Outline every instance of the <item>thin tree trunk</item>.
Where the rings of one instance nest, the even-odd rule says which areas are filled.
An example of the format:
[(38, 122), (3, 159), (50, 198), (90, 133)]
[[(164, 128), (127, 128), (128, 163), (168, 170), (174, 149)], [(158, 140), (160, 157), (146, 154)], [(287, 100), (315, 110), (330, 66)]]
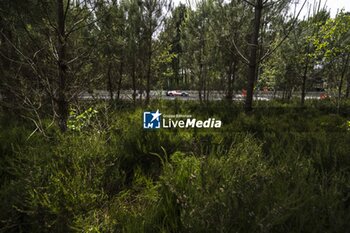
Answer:
[(176, 57), (174, 59), (175, 65), (174, 63), (175, 68), (174, 66), (175, 77), (177, 88), (178, 88), (180, 84), (179, 69), (179, 59), (180, 58)]
[[(65, 96), (66, 88), (67, 65), (66, 62), (66, 48), (65, 21), (64, 14), (65, 16), (64, 7), (64, 0), (57, 0), (57, 24), (58, 26), (57, 31), (58, 43), (57, 41), (58, 65), (58, 97), (57, 101), (58, 109), (58, 124), (61, 132), (65, 132), (67, 130), (68, 108), (68, 103)], [(63, 203), (62, 196), (59, 200), (59, 206), (60, 212), (58, 216), (58, 222), (56, 232), (69, 232), (68, 222), (67, 215), (67, 211), (65, 207), (62, 203)]]
[(206, 96), (206, 100), (208, 103), (209, 99), (210, 92), (209, 85), (209, 79), (207, 78), (208, 76), (206, 73), (205, 78), (206, 76), (205, 83)]
[(274, 88), (273, 93), (273, 99), (276, 99), (277, 90), (278, 89)]
[(202, 101), (202, 94), (203, 82), (202, 84), (203, 80), (203, 71), (202, 56), (202, 51), (200, 51), (200, 63), (199, 78), (199, 86), (198, 91), (200, 103), (202, 103), (203, 99)]
[[(151, 20), (149, 25), (148, 46), (148, 64), (146, 78), (146, 102), (145, 100), (146, 105), (148, 105), (150, 101), (150, 95), (151, 71), (151, 67), (152, 61), (151, 63), (152, 55), (152, 23)], [(152, 14), (150, 11), (149, 18), (152, 19)]]
[(207, 90), (206, 85), (207, 81), (207, 77), (206, 68), (203, 72), (202, 86), (204, 99), (204, 102), (207, 102), (208, 101), (207, 96)]
[(288, 101), (290, 101), (292, 96), (292, 90), (290, 89), (288, 89), (287, 98)]
[(146, 98), (145, 102), (147, 106), (148, 105), (150, 100), (150, 87), (151, 71), (151, 53), (149, 53), (148, 58), (149, 62), (148, 60), (148, 65), (146, 79)]
[(302, 80), (301, 95), (301, 106), (303, 106), (305, 102), (306, 90), (306, 82), (307, 78), (308, 66), (308, 60), (307, 58), (306, 64), (305, 66), (303, 75)]
[(233, 65), (232, 75), (231, 80), (231, 88), (232, 98), (234, 97), (235, 81), (236, 83), (237, 73), (237, 69), (238, 63), (235, 61)]
[(124, 70), (124, 62), (123, 53), (122, 55), (121, 62), (119, 68), (119, 76), (118, 85), (117, 96), (117, 100), (121, 99), (120, 98), (120, 94), (122, 83), (122, 78)]
[(349, 63), (350, 54), (347, 54), (346, 61), (343, 67), (343, 68), (342, 72), (341, 77), (338, 88), (338, 97), (340, 100), (341, 96), (342, 88), (346, 72), (347, 72), (347, 70)]
[(263, 7), (263, 1), (261, 0), (257, 0), (256, 4), (254, 8), (255, 13), (254, 20), (254, 28), (251, 39), (249, 63), (248, 77), (247, 94), (245, 104), (245, 111), (248, 112), (252, 111), (253, 95), (255, 79), (256, 79), (256, 73), (258, 64), (257, 59), (258, 41), (260, 28), (261, 24), (261, 20)]
[(132, 69), (132, 78), (133, 94), (132, 96), (134, 105), (135, 107), (136, 103), (136, 97), (137, 93), (136, 88), (136, 70), (135, 72), (136, 67), (135, 67), (136, 65), (135, 58), (133, 58)]
[(59, 120), (58, 124), (61, 132), (65, 132), (67, 130), (68, 108), (68, 103), (65, 96), (66, 88), (67, 65), (66, 64), (66, 46), (64, 12), (64, 5), (63, 0), (57, 0), (57, 9), (58, 37), (57, 49), (58, 53), (58, 97), (57, 101), (58, 109), (58, 116)]
[[(202, 89), (201, 85), (202, 87), (201, 82), (202, 76), (201, 72), (202, 73), (200, 70), (199, 80), (200, 78), (200, 83), (198, 91), (199, 99), (199, 100), (201, 104), (203, 100), (202, 99)], [(200, 66), (202, 66), (201, 64)], [(201, 67), (200, 69), (202, 69)]]
[(111, 73), (111, 63), (108, 64), (107, 77), (107, 85), (110, 96), (110, 100), (112, 103), (113, 99), (113, 87)]
[(139, 78), (138, 76), (139, 82), (139, 101), (142, 105), (143, 97), (144, 88), (143, 83), (144, 74), (143, 72), (140, 74), (138, 74)]
[[(204, 29), (203, 20), (201, 23), (202, 32), (201, 30), (200, 37), (200, 54), (199, 60), (200, 64), (200, 68), (199, 73), (200, 71), (199, 78), (199, 92), (198, 90), (199, 95), (199, 99), (201, 104), (203, 103), (202, 92), (203, 92), (204, 84), (204, 69), (203, 60), (205, 44), (204, 39)], [(205, 92), (204, 90), (203, 96), (205, 102)]]
[(347, 69), (349, 62), (350, 54), (347, 54), (346, 59), (346, 61), (343, 67), (343, 70), (342, 71), (340, 80), (338, 88), (338, 98), (337, 103), (338, 101), (337, 105), (338, 113), (339, 113), (341, 98), (342, 87), (343, 85), (344, 79)]
[[(141, 58), (143, 59), (140, 64), (136, 64), (136, 70), (138, 70), (141, 72), (136, 72), (136, 80), (138, 80), (138, 83), (139, 101), (142, 105), (143, 99), (144, 85), (145, 71), (143, 69), (145, 62), (145, 58)], [(140, 54), (139, 55), (140, 57)]]
[(226, 95), (227, 100), (232, 100), (233, 96), (233, 82), (235, 81), (235, 77), (236, 63), (234, 60), (230, 65), (229, 67), (227, 79), (227, 84), (228, 88), (227, 93), (227, 97)]

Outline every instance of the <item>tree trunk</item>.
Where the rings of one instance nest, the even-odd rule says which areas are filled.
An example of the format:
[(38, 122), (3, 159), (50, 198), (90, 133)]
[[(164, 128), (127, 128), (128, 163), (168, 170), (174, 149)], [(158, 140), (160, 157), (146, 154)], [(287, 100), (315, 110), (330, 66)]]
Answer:
[(136, 67), (135, 67), (136, 65), (135, 58), (133, 58), (132, 67), (132, 79), (133, 93), (132, 97), (133, 99), (134, 107), (136, 104), (136, 97), (137, 93), (136, 88)]
[(227, 76), (227, 84), (228, 88), (226, 98), (228, 100), (232, 100), (233, 96), (233, 84), (235, 80), (236, 68), (236, 62), (234, 61), (230, 64)]
[(120, 94), (122, 83), (122, 78), (124, 70), (124, 62), (123, 53), (122, 55), (121, 62), (119, 68), (119, 76), (118, 85), (117, 96), (117, 100), (121, 99), (120, 98)]
[(144, 75), (143, 72), (140, 74), (138, 74), (139, 86), (139, 101), (142, 105), (143, 97), (144, 88), (143, 84), (144, 80), (143, 82)]
[(64, 5), (63, 0), (57, 0), (57, 18), (58, 28), (57, 33), (58, 41), (57, 45), (58, 57), (58, 96), (57, 100), (58, 114), (58, 124), (61, 132), (65, 132), (67, 130), (68, 108), (68, 103), (66, 99), (66, 78), (67, 74), (66, 53), (65, 23), (64, 12)]
[(308, 60), (307, 58), (306, 64), (304, 69), (304, 73), (302, 79), (301, 95), (301, 106), (303, 106), (305, 102), (306, 90), (306, 82), (307, 78), (308, 66)]
[(203, 36), (204, 38), (204, 29), (203, 20), (201, 23), (202, 32), (201, 30), (200, 37), (200, 46), (199, 63), (199, 84), (199, 91), (198, 89), (200, 103), (202, 104), (203, 100), (203, 96), (205, 102), (205, 92), (204, 92), (202, 97), (202, 94), (204, 86), (204, 69), (203, 60), (204, 54), (205, 42)]
[(200, 57), (200, 64), (199, 79), (199, 90), (198, 88), (199, 100), (201, 104), (203, 102), (202, 97), (202, 90), (203, 86), (202, 82), (203, 76), (203, 65), (201, 59), (201, 54)]
[(344, 79), (347, 69), (349, 62), (350, 54), (347, 54), (345, 63), (343, 67), (343, 70), (342, 71), (340, 80), (338, 88), (338, 98), (337, 103), (338, 101), (337, 105), (338, 113), (339, 113), (341, 98), (342, 87), (343, 85)]
[[(150, 21), (148, 31), (149, 29), (148, 36), (148, 64), (146, 78), (146, 98), (145, 102), (147, 106), (148, 105), (150, 101), (150, 95), (151, 71), (151, 67), (152, 61), (151, 63), (152, 55), (152, 30), (153, 32), (152, 25), (152, 21)], [(149, 17), (151, 20), (152, 18), (152, 13), (150, 10)]]
[(287, 86), (283, 85), (282, 96), (282, 100), (285, 100), (285, 97), (286, 93), (285, 95), (286, 91), (286, 87)]
[(110, 96), (110, 100), (112, 103), (113, 99), (113, 88), (111, 74), (111, 63), (108, 64), (107, 77), (107, 85)]
[(175, 76), (176, 83), (176, 87), (179, 88), (180, 82), (179, 67), (179, 59), (177, 55), (174, 59), (174, 66), (173, 68)]
[[(148, 63), (146, 79), (146, 98), (145, 102), (147, 106), (148, 105), (150, 100), (150, 87), (151, 71), (151, 52), (149, 52), (148, 59)], [(151, 45), (150, 48), (151, 50)]]
[(209, 85), (209, 81), (207, 73), (206, 72), (205, 78), (206, 76), (205, 80), (205, 84), (206, 98), (206, 102), (209, 102), (210, 90)]
[(198, 92), (199, 102), (201, 103), (203, 102), (202, 97), (202, 66), (204, 65), (200, 64), (200, 68), (198, 69), (200, 69), (199, 74), (199, 83)]
[(207, 74), (206, 71), (207, 73), (206, 68), (203, 72), (202, 86), (203, 92), (204, 102), (207, 102), (208, 101), (207, 96), (207, 90), (206, 86), (207, 80), (206, 82), (207, 78)]
[(258, 43), (259, 33), (261, 24), (261, 20), (263, 7), (263, 0), (257, 0), (256, 4), (254, 8), (255, 13), (254, 20), (254, 27), (250, 43), (251, 43), (250, 47), (249, 66), (248, 73), (248, 77), (247, 94), (245, 104), (245, 111), (248, 112), (252, 111), (253, 93), (254, 89), (254, 85), (256, 78), (256, 73), (258, 64), (257, 59), (257, 52), (259, 44)]
[(202, 54), (202, 48), (200, 49), (199, 60), (199, 83), (198, 88), (199, 100), (201, 104), (203, 100), (202, 99), (203, 80), (203, 71)]

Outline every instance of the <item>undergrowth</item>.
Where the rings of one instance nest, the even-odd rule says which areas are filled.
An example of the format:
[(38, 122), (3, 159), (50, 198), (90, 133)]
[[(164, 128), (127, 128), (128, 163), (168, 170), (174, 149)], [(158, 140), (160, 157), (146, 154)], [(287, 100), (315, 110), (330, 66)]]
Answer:
[[(336, 114), (329, 102), (309, 102), (307, 107), (299, 108), (295, 103), (267, 102), (258, 102), (253, 113), (245, 115), (241, 105), (223, 102), (200, 105), (196, 103), (176, 101), (153, 102), (148, 108), (135, 107), (131, 106), (111, 109), (100, 103), (87, 107), (87, 112), (74, 110), (70, 120), (70, 130), (62, 135), (56, 128), (52, 128), (44, 135), (33, 131), (32, 125), (13, 117), (1, 116), (0, 151), (1, 155), (0, 164), (1, 184), (0, 199), (0, 232), (7, 232), (309, 232), (346, 232), (350, 226), (350, 133), (347, 103), (341, 108), (340, 114)], [(169, 114), (187, 114), (204, 119), (210, 117), (223, 120), (222, 129), (175, 129), (143, 130), (141, 117), (143, 110), (157, 110)]]

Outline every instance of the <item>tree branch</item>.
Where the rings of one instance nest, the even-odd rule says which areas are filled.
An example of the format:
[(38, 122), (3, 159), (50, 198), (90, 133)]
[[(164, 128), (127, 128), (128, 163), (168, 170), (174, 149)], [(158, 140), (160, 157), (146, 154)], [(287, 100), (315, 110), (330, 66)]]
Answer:
[(271, 50), (270, 51), (270, 52), (265, 53), (265, 55), (258, 61), (261, 62), (267, 58), (269, 56), (275, 52), (283, 43), (289, 36), (289, 35), (293, 29), (295, 25), (298, 20), (299, 16), (307, 1), (308, 0), (304, 0), (304, 2), (302, 6), (294, 20), (292, 24), (287, 32), (287, 33), (283, 38), (276, 46), (276, 47)]
[(256, 5), (251, 2), (247, 0), (241, 0), (243, 1), (250, 5), (254, 7), (256, 7)]
[(70, 0), (67, 0), (67, 3), (66, 8), (64, 14), (64, 22), (66, 22), (67, 15), (69, 10), (70, 2)]

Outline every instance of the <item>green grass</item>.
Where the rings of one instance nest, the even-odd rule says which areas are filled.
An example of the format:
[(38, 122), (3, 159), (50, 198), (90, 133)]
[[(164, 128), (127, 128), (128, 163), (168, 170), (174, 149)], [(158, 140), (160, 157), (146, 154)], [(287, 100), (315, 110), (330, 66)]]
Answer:
[(339, 115), (332, 104), (327, 102), (309, 102), (306, 107), (300, 108), (296, 103), (258, 102), (252, 114), (245, 114), (241, 104), (235, 104), (216, 102), (201, 106), (194, 102), (171, 101), (152, 102), (146, 110), (157, 110), (169, 114), (179, 113), (190, 114), (199, 118), (214, 117), (223, 121), (223, 128), (214, 130), (192, 129), (165, 129), (150, 131), (143, 130), (141, 119), (143, 108), (128, 106), (108, 108), (102, 103), (91, 106), (99, 113), (86, 117), (86, 123), (79, 118), (79, 131), (73, 128), (63, 135), (55, 128), (50, 128), (45, 136), (38, 132), (29, 137), (33, 129), (31, 124), (12, 117), (1, 117), (0, 150), (1, 157), (0, 164), (1, 183), (0, 198), (0, 232), (282, 232), (346, 232), (350, 226), (350, 157), (349, 102), (344, 102)]

